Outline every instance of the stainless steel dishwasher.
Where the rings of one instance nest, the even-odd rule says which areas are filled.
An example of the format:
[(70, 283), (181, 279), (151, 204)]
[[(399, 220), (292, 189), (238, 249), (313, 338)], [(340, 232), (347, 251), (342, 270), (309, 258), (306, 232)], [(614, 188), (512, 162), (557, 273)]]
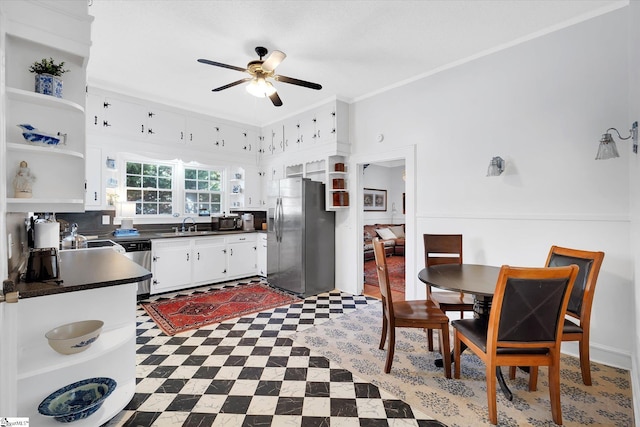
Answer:
[[(118, 241), (118, 244), (122, 246), (125, 251), (124, 255), (141, 266), (150, 271), (151, 271), (151, 240), (131, 240), (129, 241)], [(149, 296), (151, 278), (138, 283), (137, 298), (141, 299)]]

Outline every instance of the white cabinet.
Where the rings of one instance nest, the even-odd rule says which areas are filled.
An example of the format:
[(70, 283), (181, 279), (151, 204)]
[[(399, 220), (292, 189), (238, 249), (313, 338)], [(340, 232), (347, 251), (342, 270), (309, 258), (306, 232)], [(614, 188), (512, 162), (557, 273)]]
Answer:
[(267, 277), (267, 233), (258, 233), (257, 246), (257, 274), (263, 277)]
[(263, 174), (256, 168), (245, 168), (245, 190), (244, 203), (246, 208), (263, 208), (265, 204), (264, 195), (262, 194), (263, 182)]
[(152, 240), (152, 269), (153, 277), (151, 283), (150, 293), (153, 294), (189, 287), (192, 282), (192, 239), (184, 238), (171, 238), (173, 239)]
[(102, 164), (102, 150), (98, 147), (86, 147), (86, 183), (85, 206), (86, 209), (99, 209), (103, 203), (103, 193)]
[(218, 282), (255, 275), (257, 270), (257, 258), (256, 233), (240, 233), (223, 236), (182, 237), (161, 239), (153, 239), (152, 244), (152, 268), (153, 278), (151, 284), (150, 295), (206, 284)]
[[(135, 390), (135, 341), (136, 337), (135, 322), (137, 284), (127, 284), (52, 295), (20, 299), (17, 324), (18, 350), (17, 392), (18, 398), (17, 414), (21, 417), (28, 417), (33, 426), (60, 426), (59, 422), (39, 414), (37, 408), (41, 401), (50, 393), (65, 385), (88, 378), (97, 377), (112, 377), (117, 383), (117, 388), (104, 403), (100, 410), (86, 419), (77, 421), (72, 425), (81, 427), (102, 425), (115, 416), (133, 397)], [(104, 324), (100, 337), (85, 351), (69, 355), (58, 354), (50, 348), (44, 335), (49, 330), (64, 324), (89, 319), (103, 320)]]
[(197, 285), (225, 280), (227, 275), (227, 246), (224, 237), (216, 238), (211, 238), (201, 237), (193, 240), (193, 284)]
[(227, 237), (228, 247), (228, 267), (227, 271), (229, 279), (251, 275), (255, 275), (257, 270), (257, 249), (256, 234), (237, 235)]

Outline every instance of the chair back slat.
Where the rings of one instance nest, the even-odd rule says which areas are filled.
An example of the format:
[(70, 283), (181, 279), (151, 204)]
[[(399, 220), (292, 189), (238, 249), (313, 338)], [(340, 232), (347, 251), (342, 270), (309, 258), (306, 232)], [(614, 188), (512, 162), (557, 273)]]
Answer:
[(448, 264), (463, 264), (462, 245), (462, 234), (424, 234), (425, 266), (428, 267), (435, 265)]
[(391, 295), (391, 289), (385, 254), (384, 243), (377, 237), (373, 239), (374, 254), (376, 265), (376, 269), (378, 277), (379, 287), (382, 299), (382, 302), (385, 307), (385, 315), (393, 316), (393, 303)]

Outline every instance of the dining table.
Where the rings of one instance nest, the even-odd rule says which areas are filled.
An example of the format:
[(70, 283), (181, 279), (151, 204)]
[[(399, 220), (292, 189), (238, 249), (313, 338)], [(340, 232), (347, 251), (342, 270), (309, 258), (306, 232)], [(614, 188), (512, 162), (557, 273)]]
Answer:
[[(471, 294), (474, 298), (474, 317), (488, 321), (492, 300), (501, 267), (476, 264), (441, 264), (421, 269), (418, 275), (419, 280), (426, 284), (440, 289)], [(500, 367), (496, 367), (496, 375), (500, 388), (507, 399), (512, 401), (513, 395), (505, 381)], [(438, 360), (436, 364), (440, 365), (442, 361)], [(452, 354), (451, 361), (455, 360)], [(464, 344), (461, 350), (465, 349)]]

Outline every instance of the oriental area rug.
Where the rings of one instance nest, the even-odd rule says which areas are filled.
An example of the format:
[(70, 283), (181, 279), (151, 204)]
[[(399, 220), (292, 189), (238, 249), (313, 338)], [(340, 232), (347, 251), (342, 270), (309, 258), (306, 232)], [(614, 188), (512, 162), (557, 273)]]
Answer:
[[(387, 269), (389, 273), (390, 285), (393, 291), (405, 292), (405, 260), (404, 256), (391, 256), (386, 258), (387, 264)], [(365, 278), (364, 283), (370, 285), (378, 287), (379, 285), (375, 260), (369, 260), (364, 262)]]
[[(487, 403), (485, 369), (483, 362), (469, 351), (461, 354), (461, 379), (447, 379), (442, 368), (435, 367), (434, 360), (439, 357), (439, 352), (429, 352), (426, 343), (426, 334), (423, 330), (403, 328), (397, 330), (394, 360), (389, 375), (383, 371), (387, 351), (378, 349), (381, 331), (381, 303), (376, 302), (342, 316), (297, 332), (290, 336), (296, 343), (309, 348), (312, 355), (321, 354), (358, 377), (387, 391), (450, 427), (489, 426)], [(563, 426), (634, 426), (634, 418), (630, 375), (627, 371), (591, 362), (592, 386), (585, 386), (582, 381), (578, 358), (562, 354), (561, 363), (561, 405)], [(547, 367), (540, 367), (537, 391), (528, 391), (528, 374), (518, 370), (516, 379), (510, 381), (507, 368), (503, 368), (506, 380), (514, 396), (511, 402), (497, 389), (498, 426), (553, 426), (549, 396)]]
[(169, 299), (159, 299), (153, 302), (141, 304), (143, 308), (156, 323), (164, 333), (171, 336), (178, 333), (234, 318), (290, 304), (300, 300), (298, 297), (273, 288), (263, 283), (249, 283), (236, 286), (231, 288), (213, 289), (206, 292), (177, 297)]

